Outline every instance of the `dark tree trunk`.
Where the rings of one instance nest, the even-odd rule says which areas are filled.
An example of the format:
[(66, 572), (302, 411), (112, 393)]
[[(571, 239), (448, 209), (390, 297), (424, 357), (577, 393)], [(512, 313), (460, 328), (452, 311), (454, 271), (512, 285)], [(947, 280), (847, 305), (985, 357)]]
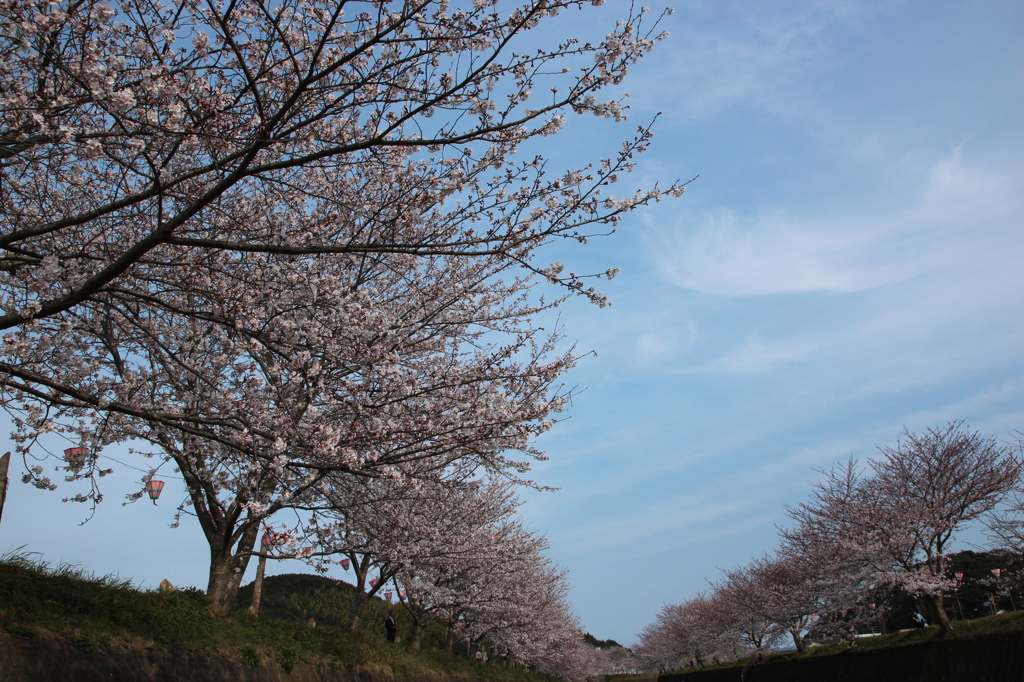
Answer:
[(419, 651), (421, 648), (423, 629), (422, 620), (414, 618), (412, 628), (410, 634), (410, 648), (415, 651)]
[(362, 610), (368, 599), (367, 593), (357, 584), (357, 588), (354, 592), (350, 606), (349, 623), (349, 627), (353, 632), (358, 629)]
[(211, 601), (210, 612), (218, 616), (226, 616), (233, 605), (245, 573), (258, 530), (258, 524), (252, 523), (244, 530), (233, 551), (228, 527), (222, 522), (220, 532), (212, 537), (208, 536), (211, 542), (211, 562), (207, 594)]
[(0, 517), (1, 519), (8, 486), (8, 475), (7, 475), (11, 453), (7, 451), (0, 459)]
[(931, 615), (939, 625), (944, 633), (949, 633), (953, 629), (951, 621), (945, 611), (943, 595), (940, 593), (935, 594), (928, 594), (924, 595), (924, 599), (932, 611)]

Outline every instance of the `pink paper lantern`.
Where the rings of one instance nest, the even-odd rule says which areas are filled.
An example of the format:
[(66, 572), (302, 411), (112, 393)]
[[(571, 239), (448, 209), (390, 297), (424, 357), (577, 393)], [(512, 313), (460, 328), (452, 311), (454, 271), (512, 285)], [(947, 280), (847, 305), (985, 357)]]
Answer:
[(146, 488), (150, 498), (156, 506), (156, 501), (160, 496), (162, 490), (165, 484), (165, 482), (158, 480), (152, 479), (146, 483)]
[(995, 568), (991, 569), (992, 574), (996, 577), (999, 578), (1001, 574), (1001, 569), (999, 568)]
[(346, 558), (341, 560), (340, 563), (343, 569), (347, 571), (350, 567), (350, 560)]

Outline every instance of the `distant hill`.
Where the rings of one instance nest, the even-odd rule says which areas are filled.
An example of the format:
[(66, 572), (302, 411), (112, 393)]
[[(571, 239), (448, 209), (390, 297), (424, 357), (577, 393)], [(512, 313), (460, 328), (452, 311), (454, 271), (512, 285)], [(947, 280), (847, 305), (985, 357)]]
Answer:
[[(312, 617), (318, 627), (346, 627), (349, 621), (349, 610), (356, 587), (346, 582), (312, 574), (284, 574), (265, 577), (261, 602), (261, 616), (302, 624), (306, 624)], [(412, 624), (404, 608), (374, 596), (364, 604), (360, 617), (360, 631), (384, 638), (384, 622), (389, 608), (394, 608), (400, 636), (411, 631)], [(424, 629), (422, 644), (425, 649), (443, 650), (447, 648), (445, 638), (446, 628), (440, 621), (433, 621)], [(236, 601), (236, 610), (245, 612), (252, 603), (253, 583), (240, 588)], [(469, 652), (457, 646), (453, 652), (459, 656), (470, 656)]]
[[(355, 586), (342, 581), (312, 574), (282, 574), (264, 578), (261, 602), (261, 615), (293, 622), (306, 623), (312, 617), (319, 626), (344, 626), (348, 621)], [(384, 619), (388, 607), (382, 599), (372, 599), (364, 606), (363, 621), (369, 623)], [(236, 601), (236, 610), (246, 610), (251, 605), (253, 593), (253, 583), (240, 588)]]
[(603, 640), (598, 640), (589, 633), (585, 633), (584, 636), (586, 643), (595, 648), (605, 650), (609, 649), (622, 648), (622, 646), (613, 639)]

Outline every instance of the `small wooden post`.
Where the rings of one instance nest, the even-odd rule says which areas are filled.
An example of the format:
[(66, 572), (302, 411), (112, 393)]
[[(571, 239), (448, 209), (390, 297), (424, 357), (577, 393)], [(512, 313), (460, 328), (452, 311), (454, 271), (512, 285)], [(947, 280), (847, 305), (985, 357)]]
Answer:
[(259, 556), (258, 566), (253, 586), (254, 586), (252, 603), (248, 610), (254, 617), (259, 615), (266, 561), (267, 543), (266, 541), (268, 536), (264, 533), (264, 538), (261, 542), (260, 546), (263, 555)]
[(0, 459), (0, 519), (2, 519), (2, 514), (8, 486), (8, 477), (7, 475), (11, 454), (8, 450)]

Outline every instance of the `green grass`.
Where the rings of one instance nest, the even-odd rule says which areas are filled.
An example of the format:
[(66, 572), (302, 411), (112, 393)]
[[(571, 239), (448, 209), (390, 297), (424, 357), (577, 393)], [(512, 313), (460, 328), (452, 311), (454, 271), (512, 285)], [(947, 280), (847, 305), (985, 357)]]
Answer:
[[(311, 628), (295, 619), (267, 616), (255, 618), (242, 611), (223, 619), (208, 615), (208, 600), (200, 590), (190, 589), (163, 592), (137, 589), (127, 580), (112, 576), (97, 577), (71, 565), (52, 566), (23, 554), (9, 554), (0, 558), (0, 630), (16, 638), (56, 637), (85, 650), (113, 643), (137, 649), (155, 644), (170, 649), (197, 649), (240, 658), (254, 666), (274, 660), (289, 672), (298, 663), (310, 662), (370, 671), (413, 674), (441, 674), (529, 680), (544, 679), (522, 670), (493, 666), (435, 649), (414, 652), (403, 644), (389, 644), (377, 632), (351, 632), (348, 628), (337, 626)], [(387, 607), (383, 603), (375, 605), (376, 610)]]

